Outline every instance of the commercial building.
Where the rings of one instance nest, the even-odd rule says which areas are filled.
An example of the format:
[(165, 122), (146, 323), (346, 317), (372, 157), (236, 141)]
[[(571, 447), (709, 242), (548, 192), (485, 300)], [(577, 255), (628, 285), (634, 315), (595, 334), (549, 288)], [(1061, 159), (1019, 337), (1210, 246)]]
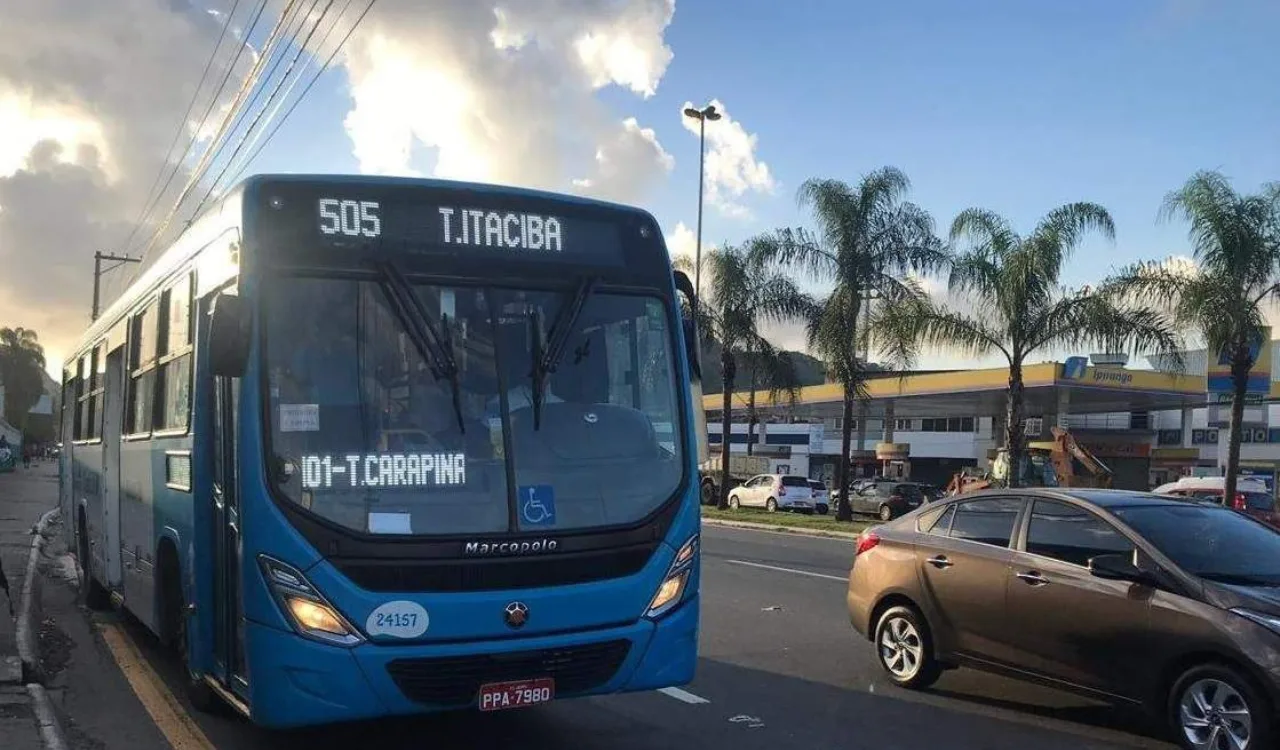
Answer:
[[(1145, 490), (1181, 475), (1219, 475), (1226, 458), (1226, 421), (1230, 412), (1208, 388), (1220, 384), (1219, 368), (1206, 366), (1205, 352), (1186, 352), (1180, 373), (1167, 359), (1150, 362), (1156, 369), (1128, 369), (1125, 357), (1099, 355), (1029, 365), (1023, 368), (1025, 429), (1029, 440), (1050, 440), (1052, 426), (1063, 427), (1114, 471), (1113, 487)], [(884, 374), (868, 382), (869, 400), (857, 410), (851, 451), (856, 477), (884, 473), (942, 485), (963, 466), (986, 467), (1003, 441), (1008, 374), (1004, 367), (980, 370)], [(834, 476), (841, 440), (842, 388), (837, 384), (803, 387), (795, 404), (773, 401), (766, 392), (755, 393), (759, 422), (750, 441), (747, 436), (747, 393), (733, 393), (730, 450), (768, 456), (775, 467), (830, 482)], [(1271, 380), (1273, 352), (1267, 341), (1251, 385), (1253, 403), (1245, 410), (1242, 471), (1261, 477), (1274, 489), (1280, 458), (1280, 384)], [(722, 396), (714, 393), (704, 398), (713, 453), (723, 444), (720, 423)]]

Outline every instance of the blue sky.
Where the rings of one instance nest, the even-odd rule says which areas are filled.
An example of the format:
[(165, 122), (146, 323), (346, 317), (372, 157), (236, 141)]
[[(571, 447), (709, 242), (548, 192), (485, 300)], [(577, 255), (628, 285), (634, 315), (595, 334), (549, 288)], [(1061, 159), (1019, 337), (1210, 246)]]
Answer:
[[(1082, 248), (1066, 275), (1070, 285), (1095, 281), (1118, 264), (1188, 253), (1184, 226), (1155, 222), (1162, 196), (1200, 168), (1222, 169), (1243, 191), (1280, 178), (1280, 4), (1270, 0), (1027, 0), (851, 2), (847, 0), (696, 2), (681, 0), (664, 37), (674, 56), (654, 96), (646, 99), (614, 87), (597, 94), (618, 118), (632, 116), (655, 133), (676, 163), (668, 178), (641, 201), (669, 231), (679, 221), (692, 227), (696, 216), (697, 138), (681, 127), (679, 110), (684, 101), (722, 100), (733, 119), (758, 138), (756, 158), (767, 163), (777, 184), (772, 194), (745, 196), (749, 220), (707, 211), (703, 242), (739, 241), (756, 232), (804, 221), (794, 202), (797, 185), (812, 175), (852, 180), (881, 165), (895, 164), (913, 179), (913, 199), (933, 213), (943, 231), (958, 211), (972, 204), (996, 210), (1025, 230), (1054, 205), (1088, 199), (1110, 208), (1119, 229), (1115, 245), (1097, 240)], [(351, 107), (344, 74), (329, 76), (293, 116), (254, 170), (353, 171), (358, 167), (339, 116)]]

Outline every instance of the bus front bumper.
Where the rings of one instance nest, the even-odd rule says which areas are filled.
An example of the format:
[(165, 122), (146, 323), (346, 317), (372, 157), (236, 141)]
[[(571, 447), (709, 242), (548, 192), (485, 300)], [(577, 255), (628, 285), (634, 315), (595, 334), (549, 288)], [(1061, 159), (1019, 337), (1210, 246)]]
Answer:
[(626, 626), (565, 635), (467, 643), (395, 645), (368, 643), (349, 649), (318, 643), (281, 630), (250, 622), (246, 634), (252, 671), (251, 710), (254, 722), (267, 727), (284, 728), (476, 707), (476, 691), (480, 684), (543, 677), (556, 679), (556, 698), (648, 690), (688, 684), (695, 673), (699, 599), (695, 596), (657, 622), (642, 620)]

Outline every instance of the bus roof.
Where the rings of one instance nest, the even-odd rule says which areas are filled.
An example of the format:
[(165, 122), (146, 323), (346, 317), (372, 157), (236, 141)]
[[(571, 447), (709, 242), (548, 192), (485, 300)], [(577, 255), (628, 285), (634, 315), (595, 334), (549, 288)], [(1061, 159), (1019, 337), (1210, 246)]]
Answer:
[(524, 199), (555, 201), (587, 207), (639, 214), (658, 225), (651, 213), (638, 207), (565, 193), (483, 183), (424, 178), (342, 174), (304, 173), (264, 173), (250, 176), (226, 191), (214, 204), (201, 211), (177, 240), (157, 254), (154, 262), (143, 268), (134, 282), (105, 309), (80, 337), (62, 367), (69, 366), (105, 336), (140, 300), (155, 291), (174, 269), (185, 263), (205, 246), (230, 229), (240, 227), (243, 221), (242, 208), (246, 195), (254, 195), (268, 185), (279, 184), (425, 188), (462, 191)]
[(516, 197), (559, 201), (598, 208), (635, 212), (649, 213), (636, 206), (601, 200), (573, 194), (494, 184), (427, 178), (342, 174), (304, 173), (272, 173), (249, 176), (236, 187), (250, 193), (263, 183), (324, 183), (336, 185), (371, 186), (396, 186), (458, 190)]

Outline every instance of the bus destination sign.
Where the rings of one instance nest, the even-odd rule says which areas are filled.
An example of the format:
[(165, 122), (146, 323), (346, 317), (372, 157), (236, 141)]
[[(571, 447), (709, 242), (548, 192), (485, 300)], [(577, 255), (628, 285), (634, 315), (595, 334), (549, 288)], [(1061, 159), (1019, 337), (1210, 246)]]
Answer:
[(315, 202), (315, 225), (323, 237), (352, 245), (380, 244), (385, 241), (403, 241), (426, 252), (463, 252), (484, 251), (545, 256), (621, 264), (623, 254), (617, 226), (608, 222), (538, 212), (446, 205), (392, 203), (379, 201), (322, 197)]

